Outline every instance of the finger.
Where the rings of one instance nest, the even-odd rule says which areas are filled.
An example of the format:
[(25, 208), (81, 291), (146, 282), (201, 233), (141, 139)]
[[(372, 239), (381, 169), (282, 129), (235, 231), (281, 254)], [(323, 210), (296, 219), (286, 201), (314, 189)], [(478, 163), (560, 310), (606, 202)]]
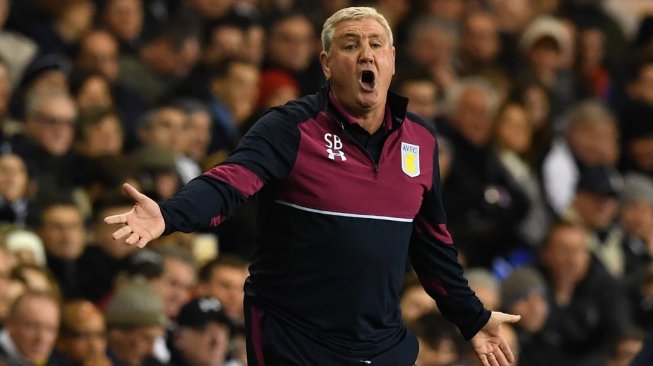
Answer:
[(491, 366), (501, 366), (496, 357), (495, 353), (494, 352), (490, 352), (487, 357)]
[(114, 215), (106, 217), (104, 220), (105, 223), (110, 224), (117, 224), (126, 223), (127, 221), (127, 215), (125, 214), (117, 214), (119, 215)]
[(511, 364), (515, 362), (514, 356), (512, 351), (508, 344), (504, 341), (499, 344), (499, 347), (501, 351), (505, 356), (507, 360)]
[(499, 319), (503, 322), (514, 323), (518, 322), (521, 318), (521, 316), (519, 315), (508, 314), (504, 313), (500, 313), (500, 315), (501, 315)]
[(131, 227), (127, 226), (125, 226), (115, 231), (112, 235), (113, 239), (116, 240), (122, 239), (124, 237), (132, 232), (132, 231)]
[(500, 349), (493, 353), (499, 365), (504, 366), (510, 366), (510, 362), (507, 359), (503, 351)]
[(149, 241), (150, 240), (145, 237), (141, 237), (136, 244), (139, 248), (144, 248)]
[(133, 233), (124, 241), (128, 244), (132, 245), (136, 244), (140, 240), (140, 236), (136, 233)]
[(479, 357), (483, 366), (490, 366), (489, 359), (488, 361), (488, 356), (485, 354), (481, 354)]
[(148, 197), (141, 193), (134, 187), (128, 183), (124, 183), (122, 187), (125, 194), (134, 200), (138, 203), (140, 203), (146, 199)]

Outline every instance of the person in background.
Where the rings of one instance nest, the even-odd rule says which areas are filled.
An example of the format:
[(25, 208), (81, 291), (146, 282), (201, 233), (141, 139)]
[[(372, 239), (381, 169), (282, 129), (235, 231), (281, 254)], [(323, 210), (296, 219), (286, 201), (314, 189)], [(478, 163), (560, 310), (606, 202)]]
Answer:
[(57, 349), (70, 360), (73, 366), (111, 366), (112, 364), (106, 355), (107, 345), (106, 323), (102, 311), (89, 301), (85, 300), (71, 300), (63, 303), (62, 307), (61, 322), (59, 334), (57, 341)]
[(248, 263), (239, 257), (227, 255), (221, 255), (213, 260), (208, 262), (199, 270), (197, 292), (198, 296), (213, 297), (219, 300), (226, 314), (231, 318), (234, 323), (244, 323), (244, 315), (243, 304), (244, 296), (243, 287), (248, 274)]
[(437, 305), (424, 289), (415, 273), (411, 270), (404, 278), (403, 286), (400, 295), (400, 306), (403, 320), (406, 324), (416, 321), (421, 316), (427, 313), (438, 312)]
[(624, 291), (591, 253), (587, 229), (581, 224), (563, 221), (552, 224), (541, 252), (541, 263), (548, 291), (549, 317), (543, 331), (552, 342), (552, 348), (561, 359), (556, 365), (564, 366), (578, 365), (595, 366), (604, 365), (610, 345), (614, 341), (614, 337), (633, 323)]
[(163, 335), (168, 324), (168, 320), (166, 316), (162, 299), (143, 277), (136, 276), (122, 283), (109, 303), (105, 312), (105, 316), (107, 327), (108, 355), (113, 365), (138, 366), (156, 366), (162, 364), (152, 357), (155, 340)]
[(521, 321), (514, 326), (520, 351), (519, 365), (534, 366), (543, 366), (559, 364), (559, 355), (555, 346), (543, 331), (549, 314), (548, 292), (546, 284), (542, 275), (537, 268), (529, 266), (522, 266), (513, 270), (502, 282), (501, 293), (502, 310), (523, 316)]
[(0, 333), (0, 357), (5, 357), (9, 365), (34, 365), (59, 366), (64, 364), (62, 356), (55, 352), (55, 345), (60, 323), (60, 307), (57, 299), (46, 293), (32, 291), (28, 290), (16, 299), (12, 306), (4, 328)]
[(200, 297), (189, 302), (182, 307), (177, 318), (177, 326), (173, 332), (171, 341), (172, 347), (172, 356), (171, 365), (176, 366), (227, 366), (227, 361), (233, 324), (225, 313), (221, 304), (216, 298), (208, 297)]

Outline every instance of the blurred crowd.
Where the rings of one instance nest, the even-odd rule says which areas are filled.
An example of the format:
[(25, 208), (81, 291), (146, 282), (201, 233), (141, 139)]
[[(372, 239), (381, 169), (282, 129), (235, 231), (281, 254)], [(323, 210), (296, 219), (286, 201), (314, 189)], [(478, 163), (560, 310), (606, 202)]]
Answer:
[[(113, 240), (103, 217), (131, 209), (120, 188), (127, 181), (158, 201), (170, 197), (187, 182), (222, 161), (266, 110), (326, 86), (319, 61), (321, 24), (333, 11), (351, 5), (374, 6), (387, 18), (394, 32), (397, 66), (392, 89), (410, 98), (408, 110), (431, 122), (438, 131), (443, 204), (469, 283), (488, 308), (522, 315), (522, 322), (504, 330), (521, 366), (557, 365), (616, 366), (653, 364), (653, 234), (653, 3), (643, 0), (0, 0), (0, 365), (142, 365), (245, 366), (243, 288), (256, 240), (256, 196), (238, 210), (237, 214), (212, 231), (164, 236), (142, 250)], [(420, 340), (419, 366), (473, 366), (479, 362), (455, 328), (439, 315), (436, 304), (422, 289), (408, 265), (401, 305), (405, 321)]]

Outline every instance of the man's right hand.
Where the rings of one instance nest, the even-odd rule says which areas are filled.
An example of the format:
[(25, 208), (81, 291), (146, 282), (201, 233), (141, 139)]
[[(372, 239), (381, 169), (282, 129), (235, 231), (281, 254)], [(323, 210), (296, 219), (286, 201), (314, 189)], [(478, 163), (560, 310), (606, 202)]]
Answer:
[(135, 206), (128, 212), (121, 214), (106, 217), (104, 220), (106, 224), (122, 224), (123, 226), (112, 234), (112, 237), (117, 240), (127, 237), (125, 241), (127, 244), (136, 245), (142, 249), (147, 243), (159, 237), (163, 232), (165, 228), (165, 223), (160, 208), (156, 202), (140, 192), (135, 188), (126, 182), (122, 187), (125, 194), (135, 201)]

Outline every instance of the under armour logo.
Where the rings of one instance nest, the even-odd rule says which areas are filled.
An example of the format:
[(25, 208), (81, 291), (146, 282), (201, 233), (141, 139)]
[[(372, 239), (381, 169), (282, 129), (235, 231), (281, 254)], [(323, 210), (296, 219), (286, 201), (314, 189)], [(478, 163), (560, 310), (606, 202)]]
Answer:
[(324, 139), (326, 142), (326, 151), (328, 154), (328, 158), (334, 161), (336, 157), (340, 157), (341, 161), (345, 161), (346, 159), (345, 153), (341, 150), (343, 146), (342, 141), (337, 135), (328, 133), (324, 135)]

